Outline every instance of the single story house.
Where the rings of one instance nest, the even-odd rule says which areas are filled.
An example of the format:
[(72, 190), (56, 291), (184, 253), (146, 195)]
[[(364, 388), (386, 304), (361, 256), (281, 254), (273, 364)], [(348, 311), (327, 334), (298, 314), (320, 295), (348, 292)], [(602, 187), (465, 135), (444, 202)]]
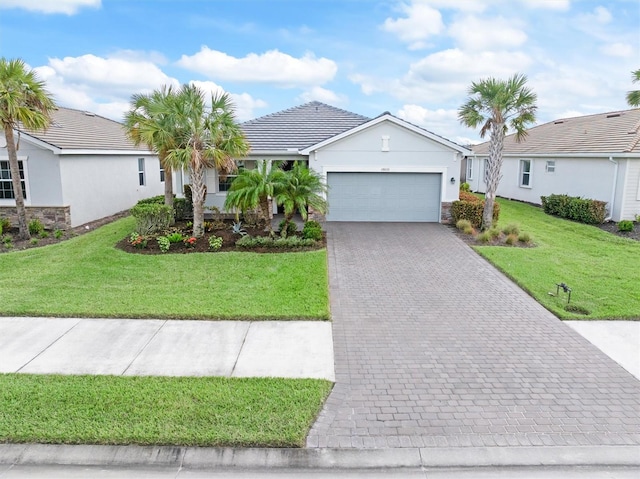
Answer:
[[(52, 114), (52, 122), (47, 131), (41, 133), (18, 128), (15, 135), (19, 140), (18, 158), (21, 170), (28, 217), (41, 219), (47, 227), (66, 228), (78, 226), (119, 212), (131, 207), (140, 199), (163, 194), (164, 190), (164, 173), (161, 169), (157, 156), (145, 148), (135, 146), (126, 136), (121, 123), (87, 112), (59, 107)], [(0, 182), (0, 216), (9, 217), (15, 224), (15, 202), (9, 167), (6, 144), (0, 147)]]
[[(449, 221), (451, 203), (458, 199), (460, 162), (471, 151), (444, 138), (396, 117), (386, 112), (375, 118), (370, 118), (315, 101), (248, 121), (241, 125), (251, 146), (249, 157), (239, 161), (242, 166), (252, 168), (257, 159), (274, 160), (303, 161), (320, 174), (328, 186), (328, 199), (329, 209), (326, 221), (373, 221), (434, 222)], [(213, 170), (207, 170), (207, 205), (222, 208), (229, 184), (233, 177), (221, 180)], [(176, 189), (180, 192), (187, 177), (178, 172)]]
[[(612, 221), (633, 220), (640, 212), (640, 109), (627, 110), (555, 120), (529, 129), (526, 139), (519, 143), (515, 141), (515, 135), (508, 135), (504, 142), (502, 176), (497, 194), (502, 197), (540, 204), (540, 197), (552, 194), (564, 194), (599, 200), (607, 202), (608, 216)], [(484, 192), (486, 188), (484, 178), (485, 164), (489, 150), (489, 141), (473, 147), (473, 155), (468, 157), (465, 174), (472, 191)]]

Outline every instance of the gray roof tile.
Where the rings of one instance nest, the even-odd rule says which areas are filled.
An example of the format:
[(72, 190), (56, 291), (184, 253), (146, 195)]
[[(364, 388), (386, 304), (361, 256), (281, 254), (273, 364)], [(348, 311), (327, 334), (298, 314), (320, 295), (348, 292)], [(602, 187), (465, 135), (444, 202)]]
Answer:
[(19, 131), (34, 137), (59, 149), (72, 150), (78, 149), (85, 150), (124, 150), (149, 151), (144, 145), (137, 147), (127, 138), (122, 124), (113, 120), (108, 119), (92, 113), (68, 108), (59, 107), (52, 112), (52, 122), (49, 128), (44, 132), (35, 132), (19, 127)]
[[(626, 110), (557, 120), (530, 128), (524, 141), (517, 143), (513, 134), (505, 137), (503, 154), (545, 154), (600, 153), (606, 154), (621, 153), (640, 153), (640, 109)], [(489, 148), (489, 141), (472, 147), (475, 154), (488, 154)]]
[(242, 123), (241, 126), (253, 150), (271, 150), (275, 151), (298, 150), (315, 144), (358, 126), (370, 120), (369, 118), (319, 102), (314, 101), (296, 107), (284, 110)]

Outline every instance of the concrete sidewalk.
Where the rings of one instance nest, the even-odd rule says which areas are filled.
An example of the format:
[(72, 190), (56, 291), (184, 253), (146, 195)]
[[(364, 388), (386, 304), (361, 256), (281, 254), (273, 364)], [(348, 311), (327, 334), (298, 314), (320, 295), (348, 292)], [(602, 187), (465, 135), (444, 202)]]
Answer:
[(51, 318), (2, 317), (0, 321), (0, 373), (135, 375), (142, 376), (207, 376), (313, 378), (335, 380), (331, 323), (316, 321), (207, 321)]

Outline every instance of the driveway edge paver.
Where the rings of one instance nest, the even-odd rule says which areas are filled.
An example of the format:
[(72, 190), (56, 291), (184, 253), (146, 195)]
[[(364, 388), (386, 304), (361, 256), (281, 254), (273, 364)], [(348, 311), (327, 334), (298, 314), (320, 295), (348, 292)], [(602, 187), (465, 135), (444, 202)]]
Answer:
[(640, 466), (640, 446), (516, 447), (420, 448), (372, 449), (315, 449), (263, 448), (224, 448), (165, 446), (54, 445), (50, 444), (2, 444), (0, 448), (0, 465), (70, 465), (93, 466), (143, 466), (187, 468), (276, 468), (343, 469), (439, 467), (509, 466)]

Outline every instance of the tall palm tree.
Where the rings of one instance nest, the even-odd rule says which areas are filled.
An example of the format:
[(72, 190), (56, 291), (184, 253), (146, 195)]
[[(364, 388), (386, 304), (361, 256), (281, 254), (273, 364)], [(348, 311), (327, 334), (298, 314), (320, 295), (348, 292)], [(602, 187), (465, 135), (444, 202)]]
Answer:
[(270, 207), (269, 198), (275, 196), (278, 192), (278, 188), (284, 181), (285, 172), (280, 167), (282, 162), (278, 161), (272, 163), (265, 160), (258, 160), (255, 169), (242, 169), (234, 180), (227, 194), (225, 202), (225, 209), (231, 209), (236, 208), (244, 211), (258, 207), (260, 212), (260, 220), (263, 226), (270, 232), (272, 231), (269, 211)]
[(504, 139), (509, 128), (515, 131), (515, 139), (520, 143), (527, 135), (526, 126), (535, 122), (535, 118), (537, 95), (530, 89), (526, 87), (527, 77), (522, 74), (516, 74), (507, 80), (499, 80), (492, 78), (484, 79), (472, 83), (468, 91), (470, 98), (458, 109), (458, 118), (461, 123), (471, 128), (475, 128), (481, 125), (480, 135), (483, 139), (486, 134), (490, 133), (489, 157), (487, 162), (485, 204), (483, 212), (482, 226), (483, 230), (491, 228), (493, 220), (493, 209), (497, 190), (501, 177), (502, 155), (504, 143)]
[[(634, 90), (628, 92), (626, 98), (629, 105), (633, 107), (640, 107), (640, 90)], [(640, 82), (640, 69), (632, 72), (632, 82), (635, 83)]]
[(175, 97), (175, 93), (171, 86), (164, 86), (159, 90), (155, 90), (150, 94), (135, 94), (131, 97), (130, 109), (126, 114), (124, 123), (127, 134), (137, 146), (144, 144), (157, 153), (161, 165), (165, 173), (164, 179), (165, 183), (164, 187), (165, 205), (173, 206), (172, 167), (165, 161), (169, 150), (175, 148), (176, 126), (172, 108)]
[(276, 202), (284, 207), (285, 219), (285, 226), (281, 229), (286, 233), (288, 225), (292, 220), (296, 212), (299, 212), (304, 220), (307, 220), (310, 208), (320, 213), (326, 213), (327, 209), (327, 203), (323, 196), (327, 191), (327, 187), (320, 175), (298, 161), (295, 161), (292, 169), (283, 176), (283, 182), (276, 187)]
[(13, 191), (16, 205), (19, 229), (19, 238), (28, 239), (30, 235), (27, 225), (26, 211), (17, 155), (18, 147), (15, 140), (14, 131), (19, 126), (35, 131), (46, 130), (50, 124), (51, 120), (50, 114), (55, 108), (54, 100), (45, 87), (45, 83), (41, 81), (33, 70), (29, 70), (23, 60), (19, 59), (6, 60), (3, 56), (0, 60), (0, 124), (3, 128), (7, 146)]
[(167, 151), (166, 162), (173, 168), (188, 168), (192, 192), (193, 208), (193, 235), (198, 238), (204, 235), (204, 209), (206, 185), (205, 180), (206, 168), (215, 168), (220, 175), (228, 174), (236, 170), (235, 158), (243, 158), (249, 153), (249, 146), (239, 125), (235, 120), (233, 103), (227, 93), (219, 93), (211, 96), (211, 105), (206, 105), (204, 92), (194, 85), (183, 85), (177, 93), (173, 107), (176, 125), (175, 147)]

